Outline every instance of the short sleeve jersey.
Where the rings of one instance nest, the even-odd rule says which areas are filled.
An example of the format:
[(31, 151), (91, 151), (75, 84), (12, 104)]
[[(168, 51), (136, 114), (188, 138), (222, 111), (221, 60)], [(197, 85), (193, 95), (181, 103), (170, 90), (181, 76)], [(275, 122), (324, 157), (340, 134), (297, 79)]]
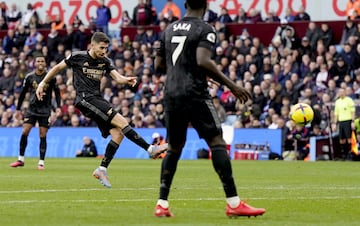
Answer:
[(64, 60), (67, 66), (73, 69), (73, 84), (78, 96), (95, 95), (100, 95), (100, 85), (101, 79), (105, 74), (110, 72), (111, 70), (116, 69), (112, 65), (110, 59), (106, 57), (102, 58), (95, 59), (91, 57), (87, 51), (79, 51), (75, 52)]
[(214, 28), (199, 18), (191, 17), (184, 17), (184, 18), (169, 25), (161, 38), (161, 43), (157, 54), (166, 60), (167, 76), (165, 87), (165, 98), (192, 98), (196, 97), (200, 98), (209, 96), (207, 88), (206, 72), (197, 65), (196, 54), (197, 47), (203, 47), (207, 49), (212, 50), (216, 40), (216, 36)]
[[(39, 116), (49, 116), (52, 107), (51, 103), (52, 97), (52, 92), (55, 88), (56, 86), (56, 82), (55, 78), (45, 85), (44, 90), (46, 94), (43, 96), (43, 100), (42, 101), (38, 100), (37, 96), (36, 95), (36, 90), (38, 86), (38, 84), (42, 81), (46, 74), (46, 72), (40, 75), (36, 75), (35, 72), (30, 72), (32, 73), (27, 74), (23, 82), (23, 88), (22, 92), (27, 93), (25, 92), (30, 92), (29, 107), (27, 111), (31, 113), (32, 114)], [(19, 98), (18, 109), (19, 109), (22, 104), (23, 100)]]
[(352, 116), (355, 111), (355, 106), (354, 102), (350, 97), (346, 96), (347, 97), (337, 99), (335, 102), (335, 108), (334, 113), (337, 118), (338, 116), (338, 120), (339, 122), (343, 121), (347, 121), (352, 120)]

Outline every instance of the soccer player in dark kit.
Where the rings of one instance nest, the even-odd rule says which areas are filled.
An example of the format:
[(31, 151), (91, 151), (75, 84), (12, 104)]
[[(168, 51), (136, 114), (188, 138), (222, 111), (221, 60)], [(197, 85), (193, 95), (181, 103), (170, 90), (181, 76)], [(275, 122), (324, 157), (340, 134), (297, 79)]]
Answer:
[(244, 88), (238, 86), (216, 68), (215, 63), (211, 60), (212, 52), (216, 39), (215, 29), (202, 20), (207, 4), (207, 0), (185, 0), (185, 6), (187, 10), (184, 18), (169, 25), (161, 38), (161, 43), (155, 59), (155, 68), (159, 71), (166, 72), (166, 79), (164, 97), (166, 126), (167, 130), (168, 151), (162, 162), (160, 181), (160, 194), (155, 209), (154, 215), (158, 217), (169, 217), (173, 216), (169, 209), (168, 197), (173, 179), (182, 150), (186, 141), (186, 134), (189, 123), (195, 128), (201, 138), (204, 138), (211, 150), (213, 166), (220, 178), (226, 195), (226, 215), (230, 217), (241, 216), (255, 216), (264, 214), (266, 209), (253, 207), (240, 200), (236, 188), (232, 172), (231, 162), (226, 150), (226, 144), (222, 136), (221, 125), (207, 88), (208, 84), (207, 76), (228, 87), (237, 98), (243, 103), (252, 97)]
[(111, 63), (110, 59), (106, 57), (106, 54), (110, 40), (103, 32), (95, 32), (91, 39), (91, 47), (89, 51), (82, 51), (74, 52), (65, 59), (50, 70), (39, 85), (36, 92), (38, 98), (42, 101), (45, 86), (54, 76), (67, 67), (72, 68), (74, 73), (73, 82), (77, 94), (75, 105), (85, 116), (95, 120), (104, 138), (111, 135), (111, 139), (106, 148), (104, 157), (101, 162), (99, 167), (93, 172), (93, 176), (98, 179), (105, 186), (111, 188), (107, 173), (107, 169), (115, 154), (124, 136), (148, 152), (151, 158), (155, 158), (167, 149), (167, 143), (162, 145), (154, 146), (149, 144), (134, 130), (130, 126), (125, 118), (111, 107), (110, 103), (105, 100), (101, 95), (100, 90), (100, 80), (107, 72), (119, 84), (127, 84), (133, 86), (136, 84), (137, 77), (126, 77), (118, 73), (116, 69)]
[(34, 125), (38, 122), (39, 126), (40, 143), (39, 147), (40, 159), (37, 166), (38, 170), (44, 170), (44, 163), (47, 147), (46, 138), (49, 127), (49, 118), (52, 107), (51, 101), (52, 97), (52, 92), (54, 91), (58, 110), (60, 110), (60, 93), (55, 79), (50, 80), (48, 84), (43, 87), (44, 93), (45, 93), (43, 101), (38, 100), (35, 92), (38, 85), (45, 76), (46, 74), (46, 61), (44, 56), (40, 55), (35, 56), (34, 62), (35, 70), (27, 75), (24, 80), (22, 89), (19, 98), (16, 110), (15, 117), (20, 118), (20, 114), (21, 107), (25, 99), (26, 94), (30, 92), (29, 106), (25, 113), (24, 118), (22, 133), (20, 140), (20, 144), (18, 160), (10, 164), (11, 167), (21, 167), (25, 165), (24, 158), (25, 152), (27, 145), (28, 136)]

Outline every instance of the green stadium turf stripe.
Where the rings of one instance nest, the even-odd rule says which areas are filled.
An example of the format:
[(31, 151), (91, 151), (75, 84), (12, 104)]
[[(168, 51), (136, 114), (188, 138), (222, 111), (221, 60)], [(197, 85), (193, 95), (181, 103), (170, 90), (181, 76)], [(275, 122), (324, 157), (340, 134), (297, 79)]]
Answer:
[[(249, 190), (253, 189), (260, 190), (285, 190), (289, 191), (292, 190), (302, 190), (306, 189), (309, 190), (313, 189), (315, 190), (319, 189), (324, 190), (357, 190), (360, 188), (356, 186), (329, 186), (325, 187), (321, 186), (308, 186), (286, 187), (282, 186), (278, 187), (261, 187), (261, 188), (249, 186), (250, 187), (237, 187), (238, 190)], [(0, 194), (4, 194), (27, 193), (45, 193), (68, 192), (73, 192), (96, 191), (102, 191), (105, 189), (101, 187), (102, 188), (97, 188), (75, 189), (51, 189), (29, 190), (21, 190), (1, 191), (0, 189)], [(129, 191), (150, 190), (158, 190), (158, 188), (114, 188), (107, 190), (110, 191)], [(186, 187), (188, 188), (180, 187), (176, 187), (185, 190), (204, 190), (204, 187)], [(218, 188), (221, 189), (221, 187)]]
[[(28, 204), (37, 203), (70, 203), (68, 202), (77, 203), (83, 203), (106, 202), (141, 202), (154, 201), (154, 199), (88, 199), (84, 200), (8, 200), (0, 201), (0, 204), (14, 204), (18, 203), (25, 204), (30, 203)], [(273, 201), (280, 200), (278, 201), (285, 200), (343, 200), (344, 198), (351, 199), (360, 199), (360, 196), (319, 196), (313, 197), (274, 197), (273, 198), (267, 197), (250, 197), (246, 199), (251, 200), (269, 200)], [(172, 199), (171, 202), (182, 201), (224, 201), (224, 198), (201, 198), (183, 199)]]

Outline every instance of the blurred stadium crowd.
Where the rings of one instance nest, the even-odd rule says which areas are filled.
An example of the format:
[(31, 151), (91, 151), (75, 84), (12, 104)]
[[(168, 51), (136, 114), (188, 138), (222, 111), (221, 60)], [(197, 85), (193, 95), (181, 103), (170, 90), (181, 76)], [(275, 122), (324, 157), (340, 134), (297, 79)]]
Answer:
[[(357, 101), (360, 93), (360, 25), (357, 21), (359, 10), (353, 10), (344, 27), (341, 41), (336, 43), (330, 26), (324, 22), (319, 26), (311, 21), (311, 17), (302, 6), (296, 16), (288, 9), (285, 16), (280, 18), (271, 12), (265, 18), (255, 8), (246, 13), (242, 8), (236, 17), (230, 17), (225, 7), (219, 15), (208, 9), (203, 19), (214, 25), (218, 36), (214, 54), (214, 60), (220, 69), (238, 84), (247, 88), (253, 95), (253, 100), (244, 105), (238, 103), (230, 91), (225, 87), (209, 82), (209, 91), (222, 122), (238, 128), (263, 128), (291, 130), (295, 128), (289, 119), (290, 106), (300, 101), (311, 104), (316, 114), (312, 125), (325, 132), (328, 127), (326, 106), (332, 105), (337, 97), (337, 89), (344, 88), (348, 96)], [(0, 53), (0, 107), (1, 127), (20, 127), (23, 120), (13, 117), (24, 77), (33, 69), (33, 59), (36, 54), (44, 54), (49, 68), (76, 50), (87, 50), (91, 32), (98, 30), (95, 20), (85, 25), (77, 16), (72, 24), (66, 24), (59, 18), (40, 18), (29, 2), (27, 9), (18, 9), (15, 4), (8, 6), (3, 2), (0, 7), (0, 31), (6, 30), (7, 34), (1, 38)], [(121, 74), (137, 76), (139, 82), (135, 88), (116, 84), (107, 75), (102, 78), (101, 89), (104, 97), (136, 128), (155, 128), (164, 126), (164, 107), (162, 103), (162, 96), (166, 75), (154, 72), (153, 60), (156, 48), (159, 44), (159, 37), (168, 24), (179, 19), (171, 10), (164, 12), (151, 6), (151, 1), (139, 1), (132, 17), (124, 10), (120, 26), (138, 25), (137, 33), (133, 41), (126, 35), (121, 38), (113, 37), (109, 49), (108, 57), (112, 59)], [(61, 92), (62, 104), (61, 111), (53, 111), (50, 118), (51, 126), (94, 126), (93, 122), (82, 115), (74, 106), (75, 91), (72, 85), (73, 72), (69, 69), (55, 77)], [(265, 22), (278, 23), (278, 28), (274, 32), (271, 44), (265, 45), (259, 37), (254, 37), (244, 28), (240, 36), (230, 35), (226, 27), (226, 23), (256, 23)], [(294, 21), (309, 21), (306, 36), (298, 37), (296, 30), (290, 24)], [(146, 24), (159, 26), (159, 33), (147, 28)], [(28, 103), (26, 100), (22, 107), (23, 112), (27, 107)]]

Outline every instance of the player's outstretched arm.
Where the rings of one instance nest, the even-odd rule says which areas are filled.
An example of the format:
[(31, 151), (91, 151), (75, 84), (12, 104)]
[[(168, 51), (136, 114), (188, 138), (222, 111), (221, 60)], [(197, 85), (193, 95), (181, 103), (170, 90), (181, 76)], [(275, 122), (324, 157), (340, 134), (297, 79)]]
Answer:
[(65, 68), (67, 67), (67, 66), (64, 60), (62, 61), (56, 65), (51, 69), (49, 71), (44, 78), (39, 84), (36, 90), (36, 95), (38, 99), (42, 101), (45, 94), (43, 87), (44, 89), (44, 87), (51, 79)]
[(251, 99), (251, 96), (249, 92), (242, 87), (237, 86), (234, 82), (225, 75), (217, 68), (215, 63), (211, 60), (212, 53), (209, 49), (202, 47), (198, 47), (196, 53), (197, 64), (201, 67), (208, 71), (210, 77), (216, 81), (228, 87), (232, 92), (240, 101), (244, 103), (249, 99)]
[(130, 85), (134, 87), (136, 85), (137, 81), (137, 77), (128, 77), (124, 76), (117, 72), (118, 71), (114, 69), (110, 71), (110, 76), (119, 84), (126, 84)]

